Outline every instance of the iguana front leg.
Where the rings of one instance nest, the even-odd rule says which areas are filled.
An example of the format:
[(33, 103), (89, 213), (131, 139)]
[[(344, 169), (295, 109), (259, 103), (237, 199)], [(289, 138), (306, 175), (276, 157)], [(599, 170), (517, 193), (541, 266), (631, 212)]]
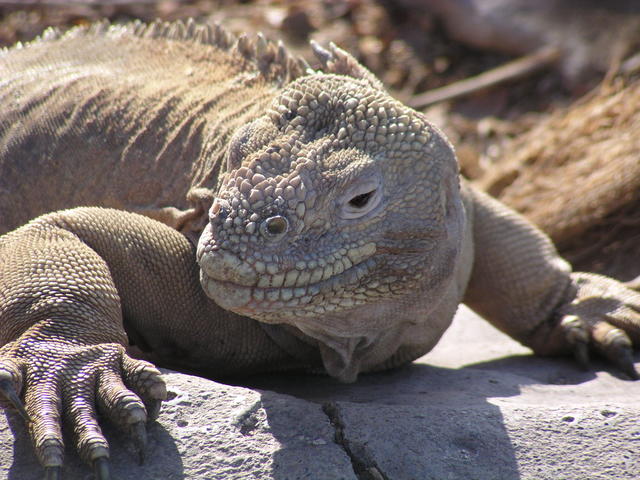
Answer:
[(51, 475), (58, 475), (62, 465), (63, 443), (60, 424), (63, 419), (70, 423), (74, 443), (82, 458), (99, 469), (98, 478), (107, 478), (108, 445), (100, 430), (96, 416), (97, 410), (132, 434), (139, 450), (144, 452), (145, 420), (155, 416), (166, 391), (158, 371), (149, 363), (129, 358), (124, 348), (132, 339), (153, 358), (175, 367), (207, 368), (220, 375), (253, 371), (282, 365), (291, 360), (270, 339), (254, 321), (226, 312), (209, 300), (201, 289), (194, 247), (183, 235), (157, 222), (136, 214), (97, 208), (80, 208), (46, 215), (0, 238), (0, 346), (0, 388), (19, 409), (24, 397), (23, 414), (29, 418), (29, 430), (39, 459)]
[[(61, 431), (61, 419), (66, 418), (70, 422), (74, 442), (83, 460), (94, 465), (98, 478), (108, 478), (108, 444), (102, 434), (96, 418), (96, 407), (130, 435), (142, 456), (146, 441), (145, 421), (158, 415), (160, 400), (165, 399), (166, 391), (158, 370), (147, 362), (132, 359), (124, 352), (127, 339), (123, 326), (120, 299), (107, 265), (99, 255), (63, 226), (69, 219), (69, 215), (55, 214), (40, 219), (0, 239), (0, 346), (0, 389), (7, 399), (16, 406), (26, 419), (37, 456), (47, 471), (47, 478), (58, 478), (63, 461), (63, 441)], [(24, 398), (25, 407), (19, 397), (21, 392)]]
[(611, 278), (580, 272), (571, 272), (569, 264), (560, 257), (549, 239), (522, 216), (485, 194), (467, 186), (465, 194), (470, 201), (474, 226), (475, 260), (464, 302), (504, 332), (543, 355), (554, 355), (572, 351), (582, 364), (587, 364), (589, 345), (601, 353), (632, 378), (638, 378), (632, 359), (632, 340), (640, 343), (640, 294)]

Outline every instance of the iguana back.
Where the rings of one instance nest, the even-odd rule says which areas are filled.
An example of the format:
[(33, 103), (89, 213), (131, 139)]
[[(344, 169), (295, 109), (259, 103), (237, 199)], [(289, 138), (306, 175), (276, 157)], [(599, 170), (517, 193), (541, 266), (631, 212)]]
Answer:
[(45, 212), (80, 205), (106, 206), (141, 212), (181, 229), (188, 216), (180, 213), (188, 208), (187, 193), (194, 187), (213, 188), (222, 164), (227, 141), (237, 126), (264, 112), (280, 85), (303, 72), (304, 67), (275, 44), (236, 38), (218, 27), (210, 28), (189, 23), (113, 26), (103, 23), (87, 28), (78, 28), (63, 35), (51, 30), (27, 48), (15, 47), (0, 54), (0, 235)]

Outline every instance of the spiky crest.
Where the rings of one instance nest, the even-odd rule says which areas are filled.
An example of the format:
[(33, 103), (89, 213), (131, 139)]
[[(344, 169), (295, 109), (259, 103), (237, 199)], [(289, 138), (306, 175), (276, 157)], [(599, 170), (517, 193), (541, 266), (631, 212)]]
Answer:
[(344, 75), (365, 80), (374, 88), (381, 90), (384, 88), (382, 83), (376, 78), (374, 74), (363, 65), (354, 57), (344, 50), (338, 47), (332, 42), (329, 45), (329, 50), (325, 49), (313, 40), (310, 42), (313, 53), (321, 63), (323, 72)]
[[(85, 26), (78, 26), (65, 31), (52, 27), (45, 30), (40, 37), (29, 43), (48, 42), (64, 38), (73, 38), (82, 36), (121, 35), (129, 35), (142, 38), (160, 38), (178, 41), (182, 41), (214, 46), (233, 55), (238, 55), (248, 61), (248, 68), (255, 68), (268, 79), (282, 85), (302, 76), (315, 72), (303, 58), (292, 54), (281, 41), (275, 42), (267, 39), (260, 33), (251, 37), (246, 34), (237, 36), (228, 31), (219, 24), (212, 25), (198, 24), (192, 18), (185, 21), (163, 22), (159, 20), (146, 24), (138, 20), (125, 24), (111, 24), (107, 19)], [(321, 72), (339, 74), (367, 80), (373, 88), (382, 89), (382, 84), (376, 77), (350, 54), (331, 43), (328, 50), (311, 40), (312, 51), (322, 65)], [(11, 49), (23, 48), (29, 44), (18, 43), (12, 47), (0, 49), (0, 55), (7, 54)]]

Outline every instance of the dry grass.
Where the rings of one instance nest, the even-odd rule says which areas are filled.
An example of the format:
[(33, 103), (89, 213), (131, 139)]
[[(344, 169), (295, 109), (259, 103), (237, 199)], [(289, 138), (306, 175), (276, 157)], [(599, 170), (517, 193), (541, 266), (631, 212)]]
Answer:
[[(640, 79), (625, 80), (619, 78), (611, 82), (606, 82), (598, 89), (566, 110), (557, 112), (531, 130), (512, 141), (504, 150), (502, 158), (477, 184), (524, 214), (544, 229), (564, 251), (569, 251), (576, 261), (592, 258), (596, 252), (602, 259), (606, 249), (630, 253), (629, 248), (638, 245), (633, 251), (640, 251), (640, 124)], [(628, 259), (636, 264), (636, 275), (640, 268), (640, 257)], [(618, 269), (601, 260), (600, 269)]]

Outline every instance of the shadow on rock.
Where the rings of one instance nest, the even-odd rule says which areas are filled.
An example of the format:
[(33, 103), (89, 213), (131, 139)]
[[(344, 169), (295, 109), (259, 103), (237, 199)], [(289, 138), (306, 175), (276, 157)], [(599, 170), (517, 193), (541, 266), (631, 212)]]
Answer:
[[(486, 478), (519, 479), (518, 466), (509, 434), (505, 427), (501, 410), (489, 398), (519, 395), (519, 377), (497, 378), (489, 372), (467, 369), (448, 369), (415, 364), (394, 372), (364, 375), (355, 384), (343, 385), (330, 378), (298, 375), (262, 377), (253, 381), (252, 386), (288, 394), (321, 404), (329, 422), (334, 429), (334, 440), (346, 453), (358, 478), (413, 479), (461, 479)], [(283, 456), (290, 456), (290, 425), (272, 402), (273, 392), (262, 392), (262, 402), (273, 434), (284, 447), (275, 454), (274, 464), (291, 462)], [(276, 470), (273, 477), (280, 480), (298, 478), (285, 472), (280, 476)]]
[[(327, 416), (326, 421), (333, 429), (333, 440), (347, 455), (358, 479), (503, 479), (611, 478), (608, 473), (615, 470), (617, 478), (638, 479), (640, 469), (629, 454), (629, 446), (639, 437), (636, 422), (638, 407), (633, 392), (640, 392), (640, 383), (623, 380), (612, 371), (582, 371), (569, 359), (540, 358), (528, 355), (515, 356), (480, 362), (457, 369), (437, 367), (416, 363), (395, 371), (361, 376), (356, 384), (344, 385), (328, 377), (304, 375), (270, 375), (251, 379), (251, 387), (262, 389), (262, 403), (272, 433), (283, 447), (274, 454), (274, 465), (290, 462), (290, 456), (295, 455), (290, 436), (291, 423), (273, 403), (276, 393), (290, 395), (319, 404)], [(304, 475), (291, 476), (274, 468), (273, 479), (313, 478)], [(602, 366), (597, 360), (593, 367)]]
[[(153, 422), (148, 425), (149, 443), (147, 450), (147, 460), (143, 466), (139, 465), (133, 445), (124, 434), (118, 431), (106, 421), (101, 421), (102, 430), (109, 442), (112, 478), (132, 478), (133, 471), (137, 480), (155, 480), (160, 478), (164, 479), (177, 480), (185, 478), (181, 456), (169, 431), (157, 422)], [(23, 480), (29, 478), (42, 478), (43, 470), (36, 457), (23, 420), (18, 414), (12, 411), (5, 411), (5, 417), (14, 438), (12, 458), (12, 463), (8, 471), (7, 480)], [(78, 479), (93, 478), (90, 473), (91, 469), (81, 461), (71, 445), (70, 439), (66, 436), (65, 464), (63, 468), (63, 479)]]

